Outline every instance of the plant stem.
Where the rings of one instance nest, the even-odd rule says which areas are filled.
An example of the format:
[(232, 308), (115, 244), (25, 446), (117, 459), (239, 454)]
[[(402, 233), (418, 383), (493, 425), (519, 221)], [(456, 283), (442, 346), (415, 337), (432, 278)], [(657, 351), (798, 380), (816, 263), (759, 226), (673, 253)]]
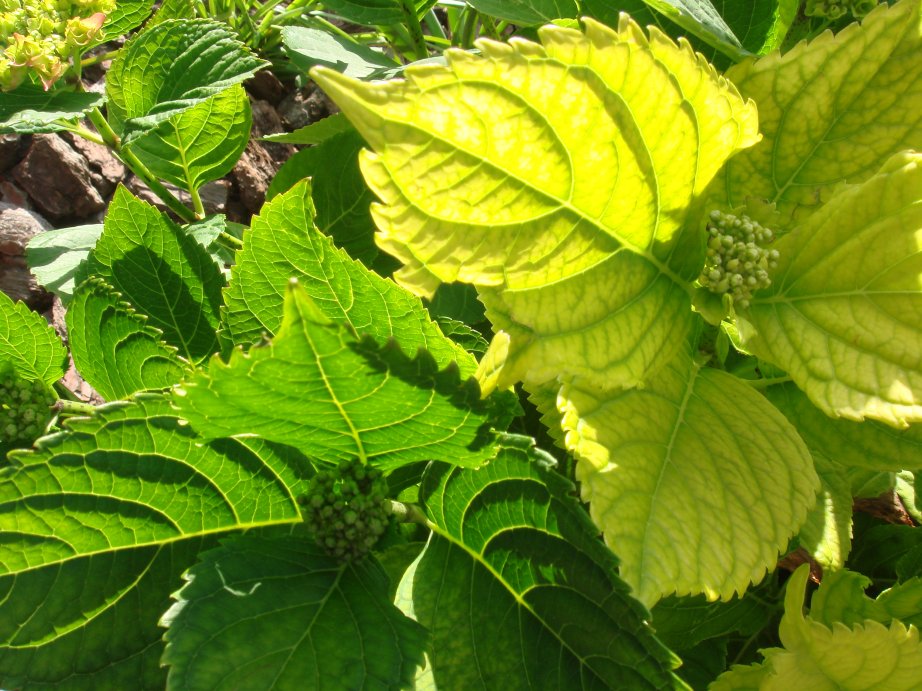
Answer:
[(204, 218), (206, 214), (201, 197), (197, 188), (190, 187), (189, 191), (191, 199), (196, 216), (200, 219)]
[(428, 13), (425, 16), (423, 21), (430, 33), (429, 39), (436, 38), (447, 40), (447, 37), (439, 20), (434, 11), (430, 9)]
[(241, 240), (226, 232), (221, 232), (217, 238), (225, 247), (233, 251), (239, 250), (243, 248), (243, 244)]
[(413, 522), (424, 526), (429, 527), (429, 521), (425, 515), (418, 506), (393, 500), (390, 500), (389, 512), (396, 517), (399, 522), (404, 523)]
[(471, 48), (473, 44), (473, 38), (477, 22), (479, 16), (477, 12), (469, 8), (466, 12), (460, 34), (459, 41), (460, 47), (467, 49)]
[(65, 415), (94, 415), (96, 411), (96, 406), (83, 402), (59, 399), (53, 406), (54, 410)]
[(120, 48), (115, 50), (84, 58), (80, 62), (81, 66), (85, 68), (116, 57), (121, 52)]
[(404, 17), (404, 24), (408, 30), (416, 61), (430, 57), (426, 46), (425, 37), (415, 8), (415, 4), (410, 0), (397, 0)]

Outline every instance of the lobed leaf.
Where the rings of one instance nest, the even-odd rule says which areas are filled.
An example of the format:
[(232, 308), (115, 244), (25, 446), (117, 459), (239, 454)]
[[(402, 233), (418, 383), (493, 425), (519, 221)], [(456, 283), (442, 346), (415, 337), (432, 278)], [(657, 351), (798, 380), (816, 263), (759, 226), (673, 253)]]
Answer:
[(383, 341), (392, 337), (406, 354), (425, 348), (441, 369), (456, 361), (463, 377), (472, 374), (476, 367), (475, 359), (443, 336), (431, 320), (419, 300), (351, 259), (315, 227), (310, 183), (304, 182), (266, 203), (243, 236), (244, 248), (237, 255), (225, 297), (224, 323), (236, 345), (248, 344), (264, 336), (276, 334), (281, 324), (284, 295), (291, 277), (298, 278), (318, 309), (331, 320), (350, 324), (357, 333), (371, 335)]
[(12, 465), (0, 472), (0, 615), (0, 686), (14, 689), (25, 683), (83, 689), (119, 688), (162, 689), (165, 681), (159, 660), (163, 647), (156, 620), (169, 604), (169, 595), (200, 549), (213, 545), (215, 536), (240, 529), (299, 523), (301, 519), (295, 497), (305, 490), (313, 470), (306, 458), (289, 448), (256, 439), (238, 441), (225, 439), (204, 444), (176, 416), (165, 397), (142, 393), (132, 402), (113, 403), (97, 408), (94, 417), (72, 420), (66, 431), (38, 440), (35, 451), (11, 453)]
[(585, 33), (555, 26), (540, 29), (543, 46), (514, 38), (509, 45), (479, 40), (480, 56), (452, 49), (445, 54), (449, 65), (409, 67), (404, 80), (366, 84), (318, 67), (311, 73), (334, 99), (376, 152), (362, 154), (364, 177), (383, 203), (373, 208), (379, 246), (405, 263), (394, 279), (419, 294), (431, 296), (441, 281), (475, 283), (495, 327), (509, 333), (510, 345), (497, 385), (502, 387), (524, 378), (535, 383), (564, 374), (591, 374), (603, 385), (635, 385), (676, 353), (694, 319), (690, 309), (689, 285), (704, 262), (694, 202), (730, 154), (757, 141), (755, 109), (706, 63), (653, 28), (649, 38), (625, 16), (617, 32), (588, 19)]
[(349, 326), (336, 324), (327, 318), (298, 283), (291, 283), (285, 298), (283, 321), (274, 340), (266, 346), (234, 351), (227, 365), (215, 356), (205, 370), (186, 380), (173, 398), (182, 415), (206, 438), (239, 435), (255, 435), (291, 445), (324, 462), (333, 463), (356, 457), (383, 469), (391, 469), (417, 461), (435, 459), (476, 468), (495, 454), (495, 436), (490, 427), (496, 420), (492, 402), (481, 402), (479, 389), (473, 379), (463, 380), (454, 364), (440, 371), (437, 362), (423, 350), (410, 360), (394, 342), (382, 347), (372, 338), (359, 339)]
[(117, 39), (141, 25), (153, 11), (154, 5), (154, 0), (118, 0), (113, 11), (106, 16), (102, 33), (89, 45), (96, 45)]
[(106, 400), (124, 399), (137, 392), (168, 388), (179, 382), (189, 367), (177, 354), (175, 348), (166, 345), (160, 338), (162, 332), (147, 325), (147, 319), (133, 310), (130, 305), (120, 300), (121, 295), (101, 279), (91, 278), (78, 288), (66, 314), (69, 342), (75, 365), (82, 376)]
[(833, 35), (830, 31), (781, 55), (777, 53), (736, 66), (726, 73), (744, 96), (757, 102), (762, 142), (730, 160), (714, 189), (714, 203), (732, 208), (743, 205), (750, 196), (776, 204), (782, 225), (776, 230), (788, 230), (826, 202), (842, 183), (857, 184), (871, 178), (890, 155), (902, 149), (918, 148), (922, 139), (922, 120), (917, 116), (922, 106), (922, 6), (917, 0), (902, 0), (888, 7), (886, 2), (862, 20)]
[(42, 316), (32, 311), (23, 302), (15, 302), (0, 290), (0, 363), (8, 363), (19, 377), (28, 380), (40, 380), (50, 385), (62, 377), (67, 369), (68, 358), (66, 350), (55, 332)]
[(682, 685), (669, 671), (677, 662), (655, 638), (644, 620), (647, 615), (616, 574), (617, 559), (597, 540), (596, 529), (572, 496), (572, 485), (550, 467), (555, 461), (535, 448), (530, 438), (506, 436), (497, 457), (477, 472), (436, 464), (429, 466), (420, 495), (434, 532), (416, 569), (413, 585), (413, 609), (418, 620), (431, 631), (432, 641), (429, 656), (436, 685), (454, 688), (499, 688), (513, 680), (516, 688), (582, 689), (587, 688), (671, 688)]
[(841, 190), (818, 212), (774, 245), (781, 256), (770, 287), (756, 293), (749, 309), (740, 311), (737, 322), (745, 348), (784, 369), (817, 407), (830, 416), (859, 420), (872, 418), (900, 428), (922, 419), (922, 351), (917, 346), (922, 336), (922, 251), (922, 154), (906, 152), (893, 156), (878, 173), (864, 183)]
[(123, 187), (118, 187), (110, 204), (104, 223), (104, 230), (89, 258), (80, 268), (77, 275), (79, 281), (94, 275), (104, 279), (136, 310), (150, 319), (150, 325), (160, 330), (166, 343), (176, 347), (181, 355), (189, 361), (197, 362), (219, 350), (216, 333), (222, 301), (221, 290), (226, 279), (205, 249), (193, 238), (149, 204), (135, 197)]
[(558, 398), (567, 445), (578, 460), (577, 473), (584, 499), (590, 502), (591, 515), (622, 562), (621, 573), (642, 602), (653, 605), (663, 595), (704, 593), (708, 599), (728, 599), (760, 579), (776, 564), (779, 555), (815, 503), (818, 481), (809, 452), (791, 424), (759, 394), (731, 374), (694, 364), (688, 355), (682, 355), (663, 368), (644, 388), (609, 392), (597, 390), (591, 381), (575, 380), (562, 386)]
[(170, 19), (159, 23), (130, 40), (107, 73), (106, 90), (108, 114), (113, 126), (126, 144), (150, 131), (164, 121), (247, 79), (268, 63), (250, 54), (227, 25), (204, 19)]
[(249, 99), (242, 85), (236, 84), (173, 116), (133, 140), (127, 148), (139, 158), (155, 176), (190, 191), (199, 189), (203, 184), (220, 178), (232, 170), (247, 144), (251, 128), (252, 116)]
[(245, 534), (223, 540), (221, 546), (202, 555), (201, 560), (184, 575), (186, 583), (176, 595), (177, 603), (163, 616), (167, 645), (162, 661), (170, 667), (168, 683), (172, 689), (244, 689), (291, 688), (392, 689), (409, 687), (422, 660), (426, 633), (416, 622), (402, 614), (389, 599), (387, 576), (371, 556), (355, 564), (341, 564), (327, 556), (304, 535), (293, 531), (288, 535)]

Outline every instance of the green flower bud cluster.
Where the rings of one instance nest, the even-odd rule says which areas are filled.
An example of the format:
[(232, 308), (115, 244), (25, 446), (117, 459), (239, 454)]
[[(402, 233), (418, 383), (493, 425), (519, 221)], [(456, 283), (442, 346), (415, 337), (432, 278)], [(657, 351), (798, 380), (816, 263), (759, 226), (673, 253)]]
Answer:
[(341, 462), (336, 470), (320, 472), (313, 478), (310, 491), (299, 499), (304, 519), (313, 529), (315, 540), (330, 556), (342, 561), (354, 561), (365, 555), (377, 542), (386, 529), (390, 516), (387, 506), (386, 497), (387, 484), (380, 470), (363, 465), (358, 459)]
[(807, 0), (804, 13), (808, 16), (824, 18), (834, 22), (849, 13), (856, 18), (862, 18), (877, 6), (877, 0)]
[(115, 0), (0, 0), (0, 91), (9, 91), (20, 85), (31, 71), (40, 81), (46, 90), (63, 75), (67, 68), (71, 57), (77, 53), (80, 47), (88, 45), (98, 34), (106, 17), (115, 7)]
[(715, 210), (711, 212), (708, 226), (707, 259), (699, 282), (713, 293), (730, 295), (736, 305), (747, 308), (754, 291), (768, 287), (771, 283), (769, 271), (777, 266), (779, 255), (778, 251), (764, 247), (774, 239), (773, 232), (744, 215), (737, 216)]
[(16, 446), (28, 445), (43, 433), (52, 416), (50, 408), (56, 399), (44, 382), (26, 380), (8, 372), (0, 377), (0, 443)]

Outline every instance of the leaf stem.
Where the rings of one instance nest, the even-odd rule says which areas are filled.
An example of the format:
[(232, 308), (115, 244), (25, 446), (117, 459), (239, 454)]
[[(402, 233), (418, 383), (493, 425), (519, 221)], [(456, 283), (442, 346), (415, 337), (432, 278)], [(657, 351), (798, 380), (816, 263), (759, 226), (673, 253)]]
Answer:
[(398, 0), (399, 6), (404, 17), (404, 23), (409, 32), (410, 40), (414, 53), (415, 60), (421, 60), (429, 57), (428, 49), (426, 45), (425, 38), (414, 3), (410, 0)]
[(96, 128), (104, 144), (109, 147), (118, 158), (160, 198), (179, 218), (186, 222), (191, 222), (197, 220), (194, 212), (187, 207), (160, 182), (156, 178), (134, 153), (122, 147), (120, 138), (113, 130), (99, 108), (95, 108), (88, 112), (87, 117)]
[(84, 68), (97, 64), (106, 60), (112, 59), (118, 56), (121, 51), (121, 48), (85, 58), (80, 61), (81, 66)]
[(203, 203), (201, 197), (197, 188), (190, 186), (189, 191), (194, 210), (198, 219), (203, 219), (206, 215)]

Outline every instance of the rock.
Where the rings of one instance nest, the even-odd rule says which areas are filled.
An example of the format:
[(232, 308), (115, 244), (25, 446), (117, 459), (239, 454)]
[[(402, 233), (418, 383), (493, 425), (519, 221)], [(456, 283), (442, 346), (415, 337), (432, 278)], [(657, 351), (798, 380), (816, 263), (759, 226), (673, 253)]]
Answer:
[(17, 207), (29, 210), (33, 208), (30, 200), (27, 194), (17, 185), (10, 181), (0, 177), (0, 201)]
[(278, 105), (278, 112), (287, 130), (294, 130), (326, 117), (340, 110), (315, 84), (309, 86), (291, 93)]
[(42, 289), (31, 274), (27, 266), (24, 258), (0, 254), (0, 291), (4, 292), (15, 301), (22, 300), (30, 309), (41, 312), (45, 311), (51, 307), (53, 296)]
[(26, 157), (12, 172), (13, 179), (26, 191), (39, 211), (53, 220), (74, 218), (84, 219), (104, 209), (107, 204), (92, 183), (92, 173), (87, 162), (59, 136), (52, 134), (35, 135)]
[(0, 137), (0, 173), (7, 171), (19, 162), (25, 154), (28, 148), (31, 137), (12, 134), (2, 134)]
[(23, 209), (8, 203), (0, 203), (0, 255), (6, 255), (12, 257), (23, 257), (29, 240), (42, 231), (51, 229), (51, 224), (37, 213)]
[(252, 214), (258, 213), (265, 200), (265, 194), (269, 184), (277, 171), (279, 166), (266, 149), (258, 142), (251, 140), (247, 145), (240, 159), (232, 171), (231, 176), (235, 183), (240, 200), (248, 212)]
[[(277, 111), (269, 102), (258, 100), (251, 100), (253, 118), (252, 121), (251, 140), (258, 139), (267, 135), (285, 132), (285, 128)], [(287, 144), (264, 142), (259, 142), (279, 166), (289, 159), (297, 150), (294, 146)]]
[(118, 182), (124, 178), (127, 172), (126, 167), (104, 146), (69, 133), (62, 135), (68, 142), (73, 149), (85, 159), (92, 173), (92, 183), (101, 196), (107, 198), (112, 195)]
[(263, 100), (268, 102), (274, 106), (278, 105), (286, 95), (287, 90), (284, 84), (267, 68), (258, 72), (250, 79), (245, 82), (244, 85), (248, 92), (257, 99)]

